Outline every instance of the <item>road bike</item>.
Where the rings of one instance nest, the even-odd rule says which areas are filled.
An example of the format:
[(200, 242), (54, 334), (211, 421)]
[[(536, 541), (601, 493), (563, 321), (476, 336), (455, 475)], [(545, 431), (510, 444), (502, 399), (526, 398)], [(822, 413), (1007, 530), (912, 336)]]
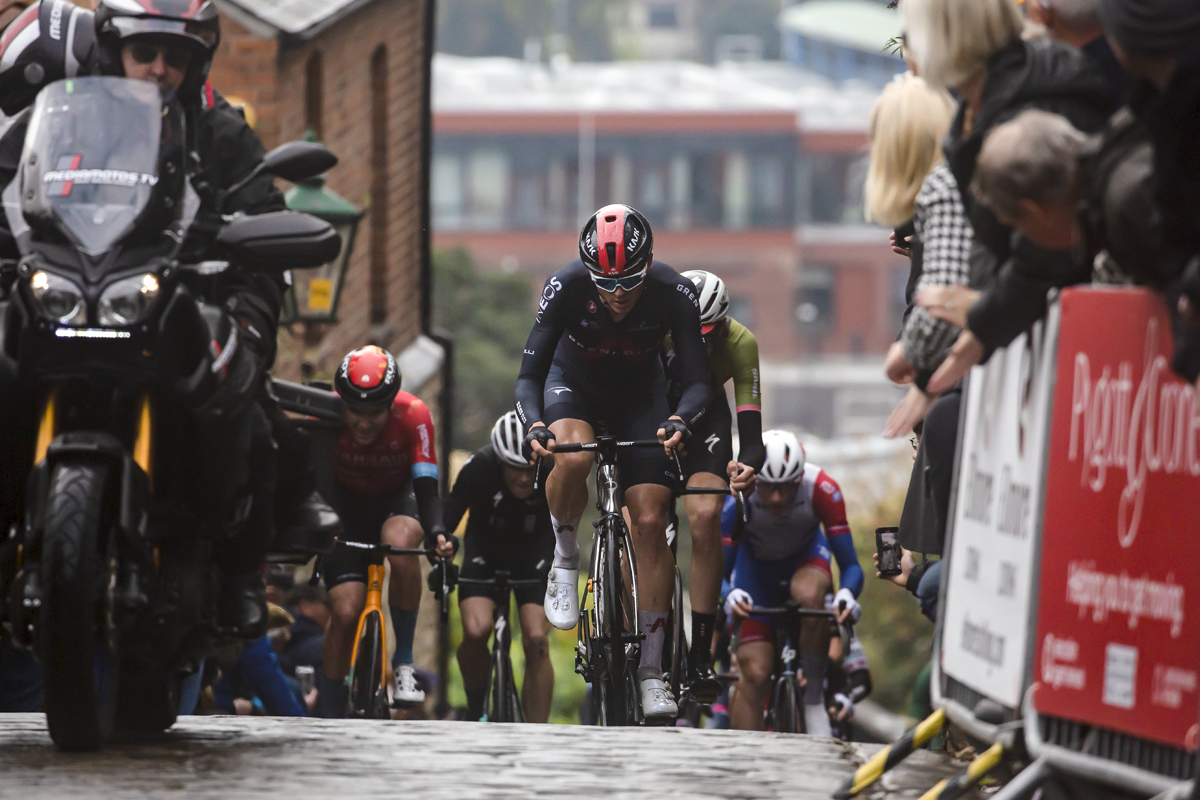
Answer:
[[(358, 719), (389, 719), (391, 705), (388, 695), (390, 671), (387, 661), (382, 596), (385, 568), (383, 563), (373, 563), (368, 566), (366, 601), (358, 621), (347, 681), (350, 687), (346, 717)], [(336, 546), (363, 550), (383, 556), (399, 556), (422, 555), (436, 558), (436, 568), (441, 572), (440, 613), (443, 622), (448, 618), (450, 585), (446, 559), (436, 556), (436, 549), (400, 548), (381, 543), (374, 544), (337, 540)], [(319, 572), (315, 570), (312, 581), (319, 579)]]
[(458, 585), (488, 586), (492, 588), (493, 610), (493, 640), (489, 663), (488, 692), (484, 707), (486, 711), (485, 720), (494, 722), (525, 722), (525, 716), (514, 676), (511, 659), (512, 636), (509, 616), (510, 612), (512, 589), (522, 587), (544, 585), (543, 579), (510, 579), (508, 570), (496, 570), (492, 579), (457, 578)]
[(580, 611), (576, 652), (576, 671), (592, 686), (592, 700), (596, 707), (596, 721), (603, 726), (637, 725), (643, 722), (635, 671), (640, 659), (642, 636), (637, 630), (638, 608), (636, 559), (631, 537), (622, 514), (623, 494), (620, 486), (617, 453), (621, 449), (663, 447), (657, 439), (621, 441), (611, 436), (597, 436), (595, 442), (556, 444), (554, 453), (594, 452), (597, 456), (596, 476), (597, 506), (602, 515), (596, 523), (587, 584)]
[[(851, 630), (849, 623), (838, 625), (835, 611), (804, 608), (790, 598), (779, 606), (773, 607), (752, 606), (751, 615), (781, 617), (780, 624), (776, 626), (775, 661), (773, 672), (773, 686), (767, 711), (767, 730), (783, 733), (806, 733), (806, 728), (800, 678), (797, 668), (799, 649), (800, 623), (803, 618), (823, 618), (829, 620), (832, 627), (836, 627), (843, 640), (844, 647), (848, 647)], [(781, 584), (780, 593), (784, 598), (789, 596), (788, 581)]]

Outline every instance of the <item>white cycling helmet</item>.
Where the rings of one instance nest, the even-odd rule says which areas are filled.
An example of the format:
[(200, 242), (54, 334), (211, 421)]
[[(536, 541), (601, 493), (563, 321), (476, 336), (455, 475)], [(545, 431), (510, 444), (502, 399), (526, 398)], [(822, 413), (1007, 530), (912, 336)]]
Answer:
[(524, 436), (523, 427), (515, 411), (509, 411), (497, 420), (491, 431), (491, 442), (498, 458), (504, 463), (518, 467), (528, 467), (529, 463), (522, 455), (522, 444)]
[(722, 279), (710, 272), (703, 270), (688, 270), (681, 275), (691, 280), (698, 290), (702, 334), (708, 334), (720, 323), (727, 318), (730, 303), (727, 289)]
[(803, 473), (805, 465), (805, 449), (793, 433), (782, 430), (770, 430), (763, 433), (763, 441), (766, 453), (765, 461), (758, 479), (766, 483), (785, 483), (799, 481)]

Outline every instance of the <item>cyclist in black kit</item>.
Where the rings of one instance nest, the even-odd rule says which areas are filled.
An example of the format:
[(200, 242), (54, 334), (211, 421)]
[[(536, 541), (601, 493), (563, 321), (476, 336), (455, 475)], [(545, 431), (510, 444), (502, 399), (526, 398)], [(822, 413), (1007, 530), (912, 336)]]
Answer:
[[(516, 410), (526, 428), (525, 455), (549, 457), (555, 441), (570, 443), (593, 441), (598, 425), (621, 439), (659, 438), (665, 450), (624, 450), (618, 458), (638, 561), (639, 627), (645, 637), (638, 677), (646, 717), (675, 716), (678, 708), (662, 679), (661, 656), (666, 616), (673, 591), (674, 563), (664, 535), (666, 511), (677, 476), (667, 450), (680, 444), (708, 404), (710, 391), (695, 285), (665, 264), (654, 262), (652, 230), (646, 218), (632, 207), (616, 204), (599, 209), (584, 226), (579, 241), (580, 258), (552, 275), (545, 285), (516, 386)], [(579, 523), (588, 499), (587, 481), (594, 458), (589, 452), (560, 455), (545, 485), (556, 542), (544, 603), (548, 620), (559, 629), (571, 629), (578, 621)], [(660, 354), (663, 337), (669, 334), (675, 344), (682, 393), (675, 415), (670, 415)]]
[[(499, 419), (492, 429), (491, 444), (475, 451), (461, 469), (444, 507), (446, 529), (454, 531), (465, 513), (469, 512), (464, 544), (463, 578), (488, 580), (494, 577), (496, 569), (507, 570), (513, 580), (545, 579), (555, 545), (543, 486), (535, 487), (534, 471), (522, 454), (523, 427), (512, 410)], [(554, 673), (549, 654), (549, 625), (541, 603), (544, 586), (515, 587), (525, 659), (525, 676), (521, 696), (528, 722), (547, 722), (551, 707)], [(484, 712), (488, 675), (488, 639), (493, 627), (492, 587), (459, 584), (459, 598), (464, 637), (457, 653), (471, 720), (478, 720)]]

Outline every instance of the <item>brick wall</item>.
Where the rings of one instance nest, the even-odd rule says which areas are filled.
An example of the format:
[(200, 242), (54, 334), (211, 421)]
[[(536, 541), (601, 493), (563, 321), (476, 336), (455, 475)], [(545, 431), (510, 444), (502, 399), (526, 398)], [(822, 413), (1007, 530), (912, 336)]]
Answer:
[[(260, 38), (228, 18), (222, 20), (222, 41), (212, 72), (212, 82), (223, 94), (239, 96), (253, 105), (258, 117), (258, 132), (268, 148), (284, 141), (302, 138), (307, 127), (305, 102), (308, 58), (317, 51), (322, 57), (322, 124), (324, 143), (340, 157), (340, 164), (327, 175), (327, 186), (368, 212), (361, 224), (339, 304), (339, 322), (308, 342), (302, 357), (314, 365), (318, 374), (330, 375), (342, 356), (353, 347), (373, 341), (395, 352), (405, 348), (420, 332), (420, 274), (421, 133), (423, 73), (423, 23), (427, 0), (393, 0), (373, 3), (301, 46), (280, 51), (276, 40)], [(372, 328), (369, 307), (371, 204), (371, 57), (381, 44), (387, 51), (387, 126), (386, 323)], [(282, 377), (298, 377), (301, 354), (297, 342), (281, 341), (281, 357), (276, 371)]]

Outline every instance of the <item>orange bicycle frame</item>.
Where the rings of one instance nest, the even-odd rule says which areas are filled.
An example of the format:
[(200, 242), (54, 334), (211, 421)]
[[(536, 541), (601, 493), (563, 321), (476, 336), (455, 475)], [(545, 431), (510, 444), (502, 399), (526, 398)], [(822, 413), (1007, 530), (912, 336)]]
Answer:
[(386, 688), (387, 675), (386, 640), (382, 602), (382, 590), (385, 572), (384, 564), (370, 564), (368, 568), (367, 593), (365, 605), (359, 619), (355, 634), (351, 656), (350, 675), (355, 675), (359, 641), (367, 620), (370, 614), (375, 613), (379, 615), (380, 629), (380, 636), (384, 638), (384, 647), (380, 648), (382, 687)]

